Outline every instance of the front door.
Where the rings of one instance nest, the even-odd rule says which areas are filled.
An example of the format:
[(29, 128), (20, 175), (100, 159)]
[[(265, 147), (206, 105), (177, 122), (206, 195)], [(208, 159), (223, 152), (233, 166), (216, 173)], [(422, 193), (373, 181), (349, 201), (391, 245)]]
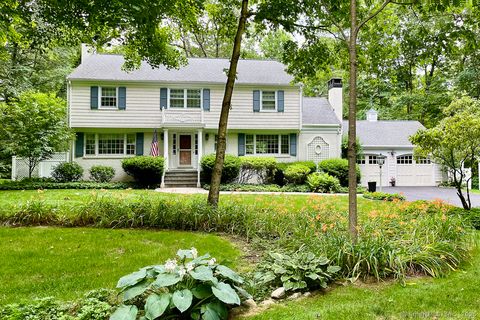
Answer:
[(191, 135), (180, 135), (179, 138), (180, 145), (179, 152), (179, 164), (182, 166), (191, 166), (192, 162), (192, 140)]

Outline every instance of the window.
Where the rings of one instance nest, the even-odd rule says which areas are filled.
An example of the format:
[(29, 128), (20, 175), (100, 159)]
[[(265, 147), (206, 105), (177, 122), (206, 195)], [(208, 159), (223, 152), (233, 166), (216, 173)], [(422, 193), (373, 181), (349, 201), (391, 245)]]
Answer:
[(275, 91), (262, 91), (261, 102), (262, 111), (263, 110), (276, 110), (276, 95)]
[(95, 134), (86, 134), (85, 137), (85, 155), (95, 155), (96, 143), (96, 141)]
[(362, 157), (357, 157), (356, 163), (359, 164), (365, 164), (366, 162), (365, 156), (360, 156)]
[(290, 146), (289, 135), (281, 135), (281, 154), (288, 154), (290, 153), (290, 149), (289, 151)]
[(195, 138), (194, 136), (195, 142), (194, 140), (195, 144), (195, 150), (194, 148), (195, 155), (198, 155), (198, 142), (199, 144), (198, 138), (198, 134), (195, 134)]
[(176, 155), (177, 151), (176, 153), (177, 147), (177, 143), (176, 134), (173, 134), (172, 137), (172, 154), (175, 155)]
[(256, 135), (256, 153), (259, 154), (275, 154), (279, 153), (279, 137), (276, 135)]
[(170, 89), (170, 108), (201, 108), (201, 95), (202, 89)]
[(248, 154), (254, 154), (255, 146), (254, 139), (254, 135), (246, 135), (245, 138), (245, 153)]
[(103, 107), (117, 107), (117, 88), (115, 87), (101, 87), (101, 93), (100, 98), (101, 96), (100, 106)]
[(378, 164), (378, 156), (374, 155), (370, 155), (369, 158), (368, 163), (371, 164)]
[(260, 135), (246, 134), (245, 137), (245, 154), (290, 154), (290, 142), (289, 135)]
[(431, 164), (431, 160), (428, 158), (427, 158), (419, 157), (421, 158), (417, 158), (416, 161), (417, 164)]
[(397, 164), (413, 164), (413, 156), (411, 155), (404, 155), (402, 156), (398, 156), (397, 159)]
[(85, 134), (85, 155), (89, 156), (102, 155), (135, 155), (136, 151), (136, 136), (135, 132), (130, 134)]

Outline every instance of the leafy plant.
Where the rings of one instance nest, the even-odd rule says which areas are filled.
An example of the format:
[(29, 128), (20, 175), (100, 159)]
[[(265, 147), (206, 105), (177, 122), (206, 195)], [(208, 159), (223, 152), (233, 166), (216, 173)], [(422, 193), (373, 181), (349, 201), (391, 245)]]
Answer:
[[(319, 171), (321, 171), (339, 179), (341, 186), (348, 187), (348, 159), (331, 158), (333, 159), (329, 159), (321, 161), (318, 166)], [(361, 174), (359, 166), (357, 164), (356, 169), (357, 183), (359, 183), (361, 179)]]
[(240, 287), (245, 281), (232, 270), (225, 266), (216, 263), (216, 260), (208, 255), (197, 256), (197, 250), (193, 248), (189, 250), (178, 250), (177, 259), (167, 260), (165, 264), (142, 268), (138, 271), (123, 277), (118, 281), (117, 288), (121, 289), (124, 303), (128, 301), (132, 304), (122, 304), (111, 316), (110, 320), (133, 320), (141, 316), (149, 320), (165, 317), (188, 316), (192, 319), (228, 319), (228, 305), (240, 305), (240, 295), (246, 298), (250, 298), (249, 294)]
[(339, 192), (341, 187), (338, 178), (333, 177), (326, 173), (315, 172), (307, 176), (307, 183), (311, 191), (316, 192), (331, 193)]
[(78, 181), (82, 177), (83, 173), (83, 169), (78, 163), (74, 162), (65, 162), (61, 163), (54, 167), (52, 174), (52, 177), (58, 182), (71, 182)]
[(95, 166), (92, 166), (90, 170), (90, 178), (96, 182), (103, 183), (110, 182), (114, 176), (115, 174), (115, 169), (111, 167), (107, 166), (104, 166), (99, 165)]
[(332, 265), (330, 260), (324, 257), (318, 255), (302, 247), (293, 253), (277, 252), (269, 252), (265, 259), (261, 262), (253, 276), (254, 283), (261, 286), (267, 286), (271, 288), (284, 287), (286, 291), (306, 291), (321, 288), (327, 288), (329, 282), (333, 280), (336, 274), (340, 271), (340, 267)]
[(397, 200), (402, 201), (406, 200), (405, 196), (401, 194), (395, 193), (393, 194), (381, 192), (365, 192), (363, 195), (364, 198), (375, 200), (379, 200), (392, 201)]
[[(238, 177), (240, 169), (241, 162), (239, 157), (227, 154), (226, 153), (225, 157), (221, 181), (223, 183), (228, 183), (234, 180)], [(201, 177), (202, 181), (206, 183), (210, 183), (215, 162), (216, 154), (210, 154), (202, 157), (201, 162), (201, 169), (202, 167)]]
[(137, 186), (131, 183), (122, 182), (108, 183), (86, 182), (87, 181), (75, 182), (54, 182), (50, 181), (26, 182), (20, 181), (8, 181), (0, 184), (0, 190), (28, 190), (51, 189), (123, 189), (132, 188)]
[(298, 161), (296, 162), (283, 162), (277, 163), (277, 164), (273, 180), (273, 182), (281, 186), (285, 185), (287, 182), (284, 173), (287, 168), (292, 165), (300, 164), (310, 168), (310, 173), (314, 173), (317, 169), (317, 165), (312, 161)]
[(287, 167), (284, 172), (285, 179), (290, 183), (297, 184), (299, 185), (304, 184), (307, 178), (308, 174), (310, 174), (311, 170), (308, 166), (301, 164), (292, 164)]
[(240, 173), (238, 181), (240, 183), (248, 183), (251, 179), (256, 178), (258, 179), (258, 183), (262, 184), (272, 180), (275, 174), (277, 161), (274, 157), (263, 157), (247, 156), (243, 156), (239, 158), (241, 162)]
[(147, 186), (151, 186), (158, 185), (161, 181), (164, 168), (164, 157), (142, 156), (137, 156), (135, 157), (127, 158), (122, 161), (122, 167), (127, 174), (133, 177), (136, 182), (141, 185)]

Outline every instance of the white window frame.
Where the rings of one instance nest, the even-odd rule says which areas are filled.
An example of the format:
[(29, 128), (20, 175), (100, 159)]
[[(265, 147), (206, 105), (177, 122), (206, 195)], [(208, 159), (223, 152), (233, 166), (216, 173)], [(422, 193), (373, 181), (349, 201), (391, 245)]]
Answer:
[[(409, 154), (405, 154), (396, 157), (396, 164), (399, 165), (412, 165), (414, 164), (414, 160), (413, 155)], [(406, 162), (408, 159), (408, 163)]]
[[(168, 88), (167, 91), (167, 109), (178, 110), (186, 109), (193, 110), (203, 110), (203, 88)], [(171, 89), (176, 90), (183, 90), (184, 92), (183, 101), (184, 99), (184, 104), (183, 108), (179, 107), (171, 107), (170, 101), (171, 93)], [(187, 95), (188, 90), (200, 90), (200, 107), (198, 108), (188, 108), (187, 105), (188, 98)]]
[(360, 157), (357, 156), (356, 161), (357, 164), (362, 165), (367, 164), (367, 160), (365, 155), (364, 155)]
[(430, 158), (428, 157), (418, 157), (420, 158), (414, 159), (416, 164), (423, 165), (428, 165), (432, 164), (432, 162)]
[[(260, 90), (260, 111), (263, 112), (277, 112), (278, 108), (278, 91), (276, 90)], [(273, 109), (264, 109), (263, 106), (263, 92), (265, 91), (273, 91), (275, 95), (275, 101), (274, 99), (275, 108)]]
[[(135, 133), (124, 133), (123, 136), (123, 153), (121, 154), (99, 154), (99, 134), (122, 134), (120, 133), (93, 133), (89, 132), (91, 133), (85, 133), (84, 136), (83, 157), (87, 158), (98, 157), (98, 158), (105, 157), (131, 157), (135, 156), (137, 151), (136, 146), (136, 140), (137, 138)], [(87, 135), (90, 134), (94, 134), (95, 136), (95, 154), (86, 154), (86, 147)], [(127, 154), (127, 135), (129, 135), (130, 134), (135, 136), (134, 145), (135, 145), (134, 152), (133, 154)]]
[[(278, 134), (276, 135), (278, 139), (278, 148), (279, 152), (277, 153), (257, 153), (257, 134), (245, 134), (245, 155), (249, 155), (270, 156), (290, 156), (290, 134)], [(253, 135), (253, 153), (247, 153), (246, 150), (246, 136), (248, 135)], [(288, 153), (282, 153), (282, 136), (285, 136), (284, 135), (288, 137)], [(275, 136), (275, 134), (259, 134), (262, 135), (270, 135)]]
[[(99, 86), (98, 104), (98, 108), (101, 109), (108, 109), (106, 110), (118, 109), (118, 87), (114, 86)], [(102, 103), (102, 95), (103, 89), (104, 87), (109, 88), (115, 88), (116, 94), (116, 98), (115, 96), (116, 101), (115, 106), (103, 106)]]

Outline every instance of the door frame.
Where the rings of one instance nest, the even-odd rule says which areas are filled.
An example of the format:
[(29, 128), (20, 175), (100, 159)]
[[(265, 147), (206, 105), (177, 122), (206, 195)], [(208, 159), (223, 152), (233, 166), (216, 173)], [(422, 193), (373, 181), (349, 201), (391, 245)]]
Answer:
[[(177, 135), (178, 142), (177, 143), (177, 164), (179, 168), (188, 168), (193, 167), (194, 147), (194, 142), (193, 140), (194, 134), (186, 132), (178, 132)], [(181, 144), (181, 136), (189, 136), (190, 138), (190, 164), (187, 165), (183, 164), (183, 166), (180, 162), (180, 154), (182, 149), (180, 148)], [(183, 150), (187, 150), (189, 149), (185, 149)]]

